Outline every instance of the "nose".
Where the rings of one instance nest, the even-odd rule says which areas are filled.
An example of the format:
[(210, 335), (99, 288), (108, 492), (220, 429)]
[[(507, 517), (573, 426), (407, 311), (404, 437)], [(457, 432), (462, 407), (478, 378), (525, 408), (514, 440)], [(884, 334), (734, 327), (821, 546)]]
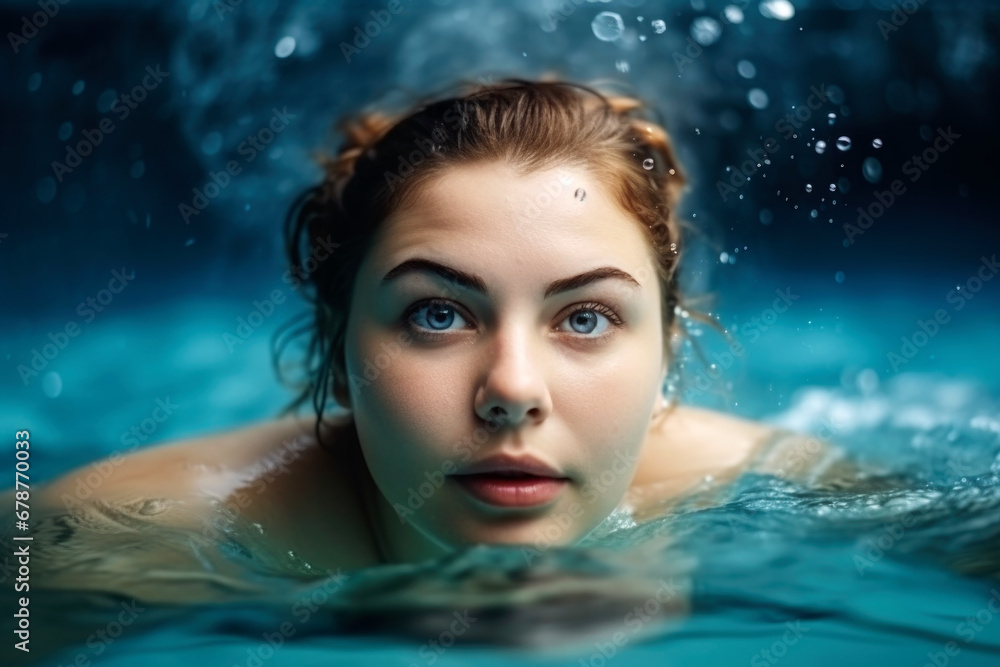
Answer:
[(546, 369), (538, 349), (541, 343), (534, 341), (526, 328), (508, 327), (496, 335), (491, 346), (485, 352), (485, 370), (476, 398), (476, 414), (485, 421), (513, 428), (529, 423), (538, 423), (544, 420), (551, 411), (552, 403), (546, 379)]

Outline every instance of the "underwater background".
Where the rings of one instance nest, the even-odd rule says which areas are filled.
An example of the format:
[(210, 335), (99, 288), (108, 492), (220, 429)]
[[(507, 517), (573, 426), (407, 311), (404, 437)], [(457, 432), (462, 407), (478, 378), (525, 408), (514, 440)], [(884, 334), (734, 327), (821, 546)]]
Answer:
[[(14, 469), (13, 432), (31, 429), (33, 485), (132, 446), (140, 424), (140, 447), (269, 419), (293, 396), (275, 380), (270, 354), (274, 329), (305, 310), (284, 265), (280, 222), (294, 197), (321, 177), (314, 155), (336, 150), (335, 119), (370, 103), (402, 104), (463, 78), (488, 81), (554, 72), (578, 82), (612, 80), (658, 107), (692, 183), (682, 211), (692, 226), (681, 285), (743, 345), (737, 349), (708, 327), (689, 324), (706, 362), (685, 346), (670, 388), (683, 400), (823, 436), (848, 448), (856, 457), (909, 477), (909, 488), (833, 499), (770, 478), (747, 477), (719, 510), (686, 509), (668, 521), (695, 568), (689, 582), (692, 609), (657, 639), (632, 640), (609, 655), (608, 642), (623, 615), (599, 596), (581, 608), (612, 627), (591, 631), (559, 605), (535, 616), (515, 604), (467, 634), (497, 646), (428, 652), (425, 643), (449, 624), (388, 599), (379, 608), (386, 632), (313, 628), (259, 660), (273, 664), (507, 664), (505, 642), (548, 646), (560, 619), (585, 648), (548, 661), (593, 665), (614, 664), (996, 664), (1000, 657), (1000, 618), (990, 605), (1000, 565), (1000, 336), (1000, 226), (996, 209), (1000, 136), (997, 127), (999, 2), (884, 0), (480, 1), (316, 2), (0, 1), (3, 177), (0, 181), (0, 431), (12, 439), (2, 458)], [(82, 646), (65, 653), (108, 665), (146, 662), (253, 665), (260, 638), (289, 614), (264, 605), (186, 614), (150, 633), (125, 634), (101, 653)], [(498, 549), (420, 575), (444, 586), (456, 572), (509, 571)], [(599, 533), (610, 543), (640, 543), (667, 524), (637, 527), (613, 515)], [(563, 580), (573, 581), (572, 557), (553, 552), (546, 561)]]

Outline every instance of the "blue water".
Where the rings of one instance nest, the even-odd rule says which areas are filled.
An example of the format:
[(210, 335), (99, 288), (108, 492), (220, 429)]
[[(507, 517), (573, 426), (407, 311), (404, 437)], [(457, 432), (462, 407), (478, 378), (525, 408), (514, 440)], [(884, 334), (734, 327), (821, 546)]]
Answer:
[[(101, 665), (165, 664), (238, 665), (327, 664), (508, 664), (514, 659), (556, 664), (881, 665), (995, 665), (1000, 658), (1000, 590), (1000, 356), (995, 354), (1000, 282), (968, 283), (1000, 246), (993, 208), (996, 142), (989, 100), (996, 89), (996, 9), (991, 3), (926, 3), (885, 39), (878, 26), (893, 14), (890, 2), (793, 0), (790, 20), (767, 18), (753, 1), (741, 23), (713, 25), (726, 2), (580, 2), (554, 25), (546, 3), (407, 2), (382, 35), (346, 63), (340, 46), (385, 3), (244, 3), (220, 14), (211, 2), (122, 3), (68, 3), (4, 68), (3, 138), (9, 173), (0, 186), (9, 209), (0, 228), (0, 357), (0, 424), (4, 433), (31, 428), (33, 485), (128, 447), (122, 440), (162, 402), (177, 406), (142, 446), (230, 428), (272, 416), (290, 397), (270, 370), (270, 334), (304, 307), (283, 278), (277, 222), (295, 192), (318, 177), (308, 157), (336, 116), (398, 85), (423, 92), (462, 74), (487, 78), (559, 68), (573, 78), (616, 77), (661, 104), (694, 185), (684, 212), (699, 228), (685, 261), (683, 283), (690, 293), (715, 295), (710, 309), (745, 347), (734, 356), (719, 335), (691, 326), (713, 370), (682, 348), (683, 401), (830, 438), (892, 482), (866, 492), (817, 491), (765, 476), (745, 476), (706, 509), (694, 501), (639, 527), (617, 512), (580, 548), (549, 551), (529, 569), (519, 553), (486, 547), (409, 570), (355, 572), (330, 600), (303, 581), (278, 581), (270, 598), (215, 608), (152, 608), (112, 643), (80, 644), (46, 658), (46, 664), (70, 664), (78, 654)], [(171, 76), (115, 130), (84, 165), (57, 184), (50, 163), (109, 112), (107, 91), (127, 90), (158, 62)], [(820, 83), (841, 92), (733, 196), (721, 199), (716, 185)], [(845, 248), (843, 231), (940, 128), (951, 124), (964, 136), (871, 228)], [(244, 136), (284, 106), (298, 117), (203, 213), (186, 224), (177, 209), (238, 151)], [(230, 351), (222, 337), (276, 288), (288, 298), (245, 343)], [(40, 591), (34, 599), (62, 620), (98, 630), (109, 621), (78, 598), (48, 600)], [(77, 308), (123, 268), (135, 281), (91, 320)], [(18, 373), (71, 320), (81, 330), (35, 376)], [(603, 10), (620, 14), (626, 30), (618, 41), (600, 41), (591, 24)], [(892, 358), (942, 308), (949, 319), (910, 356)], [(431, 646), (467, 608), (477, 617), (443, 653)], [(17, 27), (36, 5), (7, 2), (3, 25)], [(797, 295), (790, 309), (770, 319), (776, 289)], [(265, 643), (285, 621), (294, 631), (271, 656)], [(663, 580), (679, 591), (667, 604), (650, 603)], [(300, 602), (315, 594), (326, 604), (306, 619)], [(673, 57), (690, 47), (689, 36), (702, 48), (690, 64)], [(840, 135), (853, 138), (850, 151), (835, 148)], [(635, 606), (656, 608), (636, 624)]]

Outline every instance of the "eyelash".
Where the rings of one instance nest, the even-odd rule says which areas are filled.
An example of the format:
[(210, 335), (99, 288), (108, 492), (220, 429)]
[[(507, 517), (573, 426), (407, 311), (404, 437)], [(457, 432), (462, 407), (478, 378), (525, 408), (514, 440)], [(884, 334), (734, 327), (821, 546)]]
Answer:
[[(449, 334), (445, 332), (435, 332), (414, 324), (411, 320), (412, 315), (424, 308), (435, 305), (440, 305), (455, 309), (466, 319), (473, 319), (464, 315), (464, 310), (448, 300), (438, 299), (425, 299), (411, 305), (402, 316), (402, 323), (412, 334), (429, 339), (438, 338)], [(571, 316), (583, 311), (594, 311), (606, 316), (612, 324), (606, 332), (598, 336), (579, 335), (581, 339), (600, 340), (613, 334), (611, 327), (619, 328), (625, 324), (613, 309), (596, 302), (579, 303), (562, 321), (566, 321)]]

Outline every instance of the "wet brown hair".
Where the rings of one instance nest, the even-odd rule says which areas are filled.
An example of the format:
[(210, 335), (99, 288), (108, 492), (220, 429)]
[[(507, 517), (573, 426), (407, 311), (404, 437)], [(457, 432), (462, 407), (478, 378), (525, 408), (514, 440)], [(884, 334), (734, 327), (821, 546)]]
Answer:
[[(681, 224), (676, 212), (686, 180), (663, 123), (654, 120), (656, 113), (637, 98), (605, 93), (593, 87), (556, 80), (505, 79), (495, 83), (458, 83), (459, 94), (426, 99), (401, 114), (369, 111), (343, 118), (337, 126), (344, 139), (336, 155), (318, 157), (325, 173), (322, 182), (304, 192), (290, 208), (284, 230), (289, 263), (302, 278), (304, 295), (312, 306), (302, 325), (293, 329), (294, 320), (277, 331), (275, 342), (274, 368), (282, 378), (278, 360), (287, 341), (285, 331), (309, 336), (304, 358), (305, 379), (297, 384), (298, 394), (284, 412), (291, 412), (311, 398), (319, 423), (330, 396), (345, 407), (349, 398), (344, 349), (345, 334), (355, 276), (381, 222), (413, 200), (425, 184), (448, 168), (475, 163), (503, 162), (524, 173), (566, 165), (579, 165), (598, 177), (618, 206), (636, 220), (652, 248), (661, 289), (665, 359), (672, 359), (671, 341), (682, 332), (675, 313), (683, 304), (676, 277), (682, 250)], [(322, 242), (336, 245), (329, 260), (308, 262)]]

